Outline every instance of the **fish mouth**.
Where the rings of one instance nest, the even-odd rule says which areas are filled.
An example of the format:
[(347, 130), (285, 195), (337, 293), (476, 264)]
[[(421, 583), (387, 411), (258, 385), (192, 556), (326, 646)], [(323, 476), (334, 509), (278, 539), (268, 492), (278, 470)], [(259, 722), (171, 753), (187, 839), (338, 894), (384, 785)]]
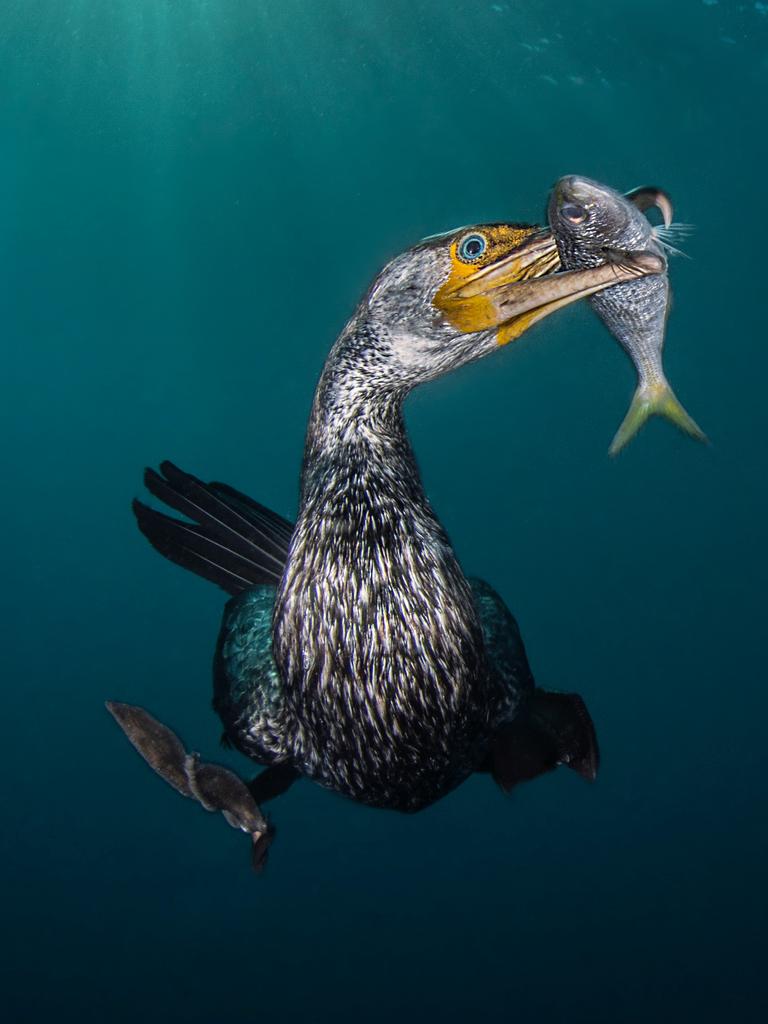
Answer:
[(557, 310), (615, 284), (661, 271), (663, 262), (651, 253), (628, 254), (623, 262), (609, 262), (597, 267), (560, 273), (560, 260), (554, 235), (546, 229), (534, 229), (528, 239), (507, 255), (459, 282), (443, 285), (435, 295), (434, 304), (451, 324), (463, 333), (473, 333), (497, 329), (496, 341), (501, 346), (520, 337), (528, 328)]
[(592, 179), (576, 175), (566, 175), (557, 180), (553, 190), (553, 198), (560, 202), (579, 202), (584, 203), (598, 201), (600, 197), (604, 197), (616, 194), (614, 190)]

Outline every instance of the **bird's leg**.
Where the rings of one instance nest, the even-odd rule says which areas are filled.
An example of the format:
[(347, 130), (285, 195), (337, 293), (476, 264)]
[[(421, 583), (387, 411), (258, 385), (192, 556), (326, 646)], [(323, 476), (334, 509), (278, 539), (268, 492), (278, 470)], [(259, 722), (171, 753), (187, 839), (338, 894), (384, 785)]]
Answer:
[(521, 782), (529, 780), (565, 764), (588, 781), (594, 781), (599, 766), (599, 752), (594, 726), (583, 699), (577, 694), (554, 693), (537, 688), (530, 695), (524, 708), (512, 721), (501, 726), (492, 737), (488, 761), (481, 770), (489, 770), (502, 789), (508, 791)]
[(207, 811), (220, 811), (228, 824), (249, 834), (253, 844), (253, 864), (256, 869), (263, 867), (274, 832), (245, 783), (234, 773), (221, 766), (200, 761), (198, 754), (188, 753), (177, 735), (141, 707), (115, 702), (107, 702), (107, 707), (133, 746), (155, 772), (184, 796), (196, 799)]
[(281, 764), (275, 764), (265, 769), (247, 784), (248, 789), (258, 805), (262, 805), (287, 791), (296, 780), (300, 777), (300, 773), (294, 768), (289, 765)]

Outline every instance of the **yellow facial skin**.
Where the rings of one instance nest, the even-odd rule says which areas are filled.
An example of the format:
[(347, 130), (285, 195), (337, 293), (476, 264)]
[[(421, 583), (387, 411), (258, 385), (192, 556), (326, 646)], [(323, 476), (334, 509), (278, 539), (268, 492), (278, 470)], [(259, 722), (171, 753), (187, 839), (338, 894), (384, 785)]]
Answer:
[[(499, 327), (498, 342), (504, 344), (523, 333), (524, 327), (518, 331), (512, 321), (500, 325), (503, 313), (502, 306), (508, 287), (557, 270), (560, 265), (555, 242), (548, 232), (537, 226), (518, 224), (492, 224), (475, 229), (469, 228), (450, 244), (451, 273), (437, 293), (433, 302), (450, 323), (465, 334)], [(476, 260), (465, 259), (458, 253), (462, 244), (472, 234), (485, 239), (485, 250)]]
[[(662, 260), (650, 253), (637, 253), (622, 263), (612, 262), (586, 270), (557, 273), (560, 263), (554, 239), (547, 230), (535, 226), (515, 224), (496, 224), (466, 229), (450, 243), (451, 269), (448, 278), (435, 295), (434, 304), (448, 322), (463, 333), (472, 333), (497, 328), (497, 341), (500, 346), (519, 337), (532, 325), (562, 307), (614, 284), (663, 270)], [(476, 258), (468, 258), (463, 245), (470, 236), (482, 238), (484, 246)]]

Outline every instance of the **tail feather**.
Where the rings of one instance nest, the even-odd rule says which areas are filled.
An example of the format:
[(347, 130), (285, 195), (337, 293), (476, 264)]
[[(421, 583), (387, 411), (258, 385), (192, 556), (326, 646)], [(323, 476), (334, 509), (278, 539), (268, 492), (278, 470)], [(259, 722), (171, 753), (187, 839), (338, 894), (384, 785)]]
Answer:
[(641, 384), (634, 394), (630, 407), (611, 444), (608, 452), (612, 455), (618, 454), (639, 431), (649, 418), (655, 415), (665, 418), (676, 425), (680, 430), (695, 439), (707, 443), (707, 437), (698, 425), (686, 411), (675, 395), (667, 381), (655, 384)]
[(160, 466), (162, 475), (148, 468), (144, 476), (149, 492), (192, 522), (176, 519), (135, 500), (133, 508), (139, 528), (155, 549), (171, 561), (216, 584), (232, 596), (255, 584), (274, 584), (279, 582), (287, 556), (292, 528), (288, 521), (224, 484), (206, 484), (167, 461)]

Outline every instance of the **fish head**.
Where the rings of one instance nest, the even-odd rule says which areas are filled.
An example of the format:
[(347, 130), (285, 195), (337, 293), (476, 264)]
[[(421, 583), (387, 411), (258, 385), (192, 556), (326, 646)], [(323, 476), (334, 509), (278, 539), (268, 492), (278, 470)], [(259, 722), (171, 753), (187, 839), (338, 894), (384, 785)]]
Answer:
[(623, 195), (608, 186), (585, 177), (570, 175), (559, 178), (551, 194), (548, 210), (549, 223), (561, 254), (588, 260), (591, 256), (598, 260), (606, 249), (633, 251), (657, 249), (651, 224), (636, 205)]

